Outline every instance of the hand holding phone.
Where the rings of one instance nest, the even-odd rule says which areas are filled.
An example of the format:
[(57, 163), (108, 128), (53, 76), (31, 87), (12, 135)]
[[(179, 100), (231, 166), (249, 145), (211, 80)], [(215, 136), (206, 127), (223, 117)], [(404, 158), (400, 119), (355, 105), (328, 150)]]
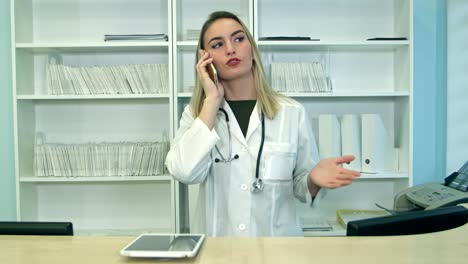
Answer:
[(219, 76), (216, 68), (214, 65), (213, 60), (210, 56), (210, 54), (202, 49), (201, 48), (198, 52), (197, 73), (197, 77), (207, 97), (215, 98), (221, 102), (224, 97), (224, 90)]

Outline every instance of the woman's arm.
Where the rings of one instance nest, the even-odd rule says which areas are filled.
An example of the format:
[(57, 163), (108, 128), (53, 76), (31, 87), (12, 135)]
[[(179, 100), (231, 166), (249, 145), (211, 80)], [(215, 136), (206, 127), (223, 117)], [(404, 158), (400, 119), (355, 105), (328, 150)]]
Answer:
[(204, 122), (198, 118), (194, 119), (188, 106), (185, 109), (180, 122), (180, 126), (173, 141), (165, 162), (166, 166), (170, 173), (176, 179), (184, 183), (191, 184), (203, 182), (208, 174), (210, 168), (212, 164), (211, 151), (219, 139), (218, 135), (214, 129), (209, 129)]
[(303, 201), (312, 201), (312, 198), (316, 196), (318, 192), (321, 188), (333, 189), (351, 184), (355, 178), (360, 176), (359, 172), (342, 168), (341, 164), (350, 162), (354, 160), (354, 156), (350, 155), (335, 157), (319, 160), (319, 155), (317, 149), (316, 143), (310, 123), (306, 115), (305, 109), (301, 107), (299, 136), (298, 143), (297, 163), (294, 175), (294, 187), (296, 197)]
[(166, 165), (170, 173), (178, 180), (185, 183), (199, 183), (204, 181), (212, 164), (212, 160), (210, 154), (212, 149), (220, 138), (214, 129), (216, 117), (219, 107), (224, 97), (224, 88), (220, 83), (216, 86), (215, 82), (211, 80), (207, 72), (207, 66), (214, 61), (207, 52), (199, 49), (198, 54), (199, 59), (196, 66), (197, 77), (203, 88), (206, 96), (204, 100), (201, 111), (196, 119), (194, 119), (190, 107), (186, 107), (182, 116), (178, 130), (166, 159)]
[(303, 202), (310, 203), (320, 189), (321, 188), (308, 180), (308, 175), (310, 171), (319, 161), (319, 156), (313, 131), (305, 110), (303, 106), (299, 106), (299, 116), (298, 120), (299, 124), (298, 139), (298, 146), (296, 164), (293, 177), (294, 181), (294, 193), (297, 198)]

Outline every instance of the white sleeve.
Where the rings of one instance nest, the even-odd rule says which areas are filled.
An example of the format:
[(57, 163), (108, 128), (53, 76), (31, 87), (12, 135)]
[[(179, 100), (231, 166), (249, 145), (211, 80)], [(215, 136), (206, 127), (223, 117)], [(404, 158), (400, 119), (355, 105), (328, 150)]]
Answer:
[(165, 164), (169, 172), (175, 179), (187, 184), (193, 184), (203, 182), (208, 174), (212, 165), (211, 152), (217, 141), (219, 141), (219, 137), (214, 129), (210, 130), (199, 118), (194, 119), (189, 107), (188, 105), (185, 109), (181, 119), (179, 128), (173, 141), (170, 149), (166, 158)]
[(294, 186), (294, 193), (297, 198), (301, 201), (307, 203), (311, 205), (312, 199), (311, 195), (308, 189), (307, 182), (308, 175), (312, 168), (319, 162), (319, 157), (316, 143), (311, 124), (308, 118), (305, 110), (303, 106), (301, 106), (300, 113), (300, 122), (298, 134), (298, 145), (296, 165), (293, 172)]

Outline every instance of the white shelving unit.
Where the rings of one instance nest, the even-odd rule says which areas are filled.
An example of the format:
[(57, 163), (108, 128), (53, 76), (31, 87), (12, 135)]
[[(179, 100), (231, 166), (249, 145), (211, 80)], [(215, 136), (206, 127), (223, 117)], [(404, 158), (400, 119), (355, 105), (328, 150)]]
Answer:
[[(324, 64), (333, 84), (333, 92), (316, 94), (294, 93), (287, 94), (302, 103), (306, 108), (313, 125), (316, 138), (318, 142), (318, 115), (323, 114), (334, 114), (340, 117), (344, 114), (378, 113), (382, 118), (386, 128), (393, 140), (393, 146), (398, 148), (398, 168), (393, 170), (376, 174), (364, 174), (350, 186), (330, 191), (311, 208), (298, 202), (297, 207), (300, 215), (306, 217), (321, 215), (325, 218), (333, 218), (337, 209), (377, 209), (375, 202), (392, 209), (394, 194), (412, 184), (411, 166), (412, 140), (412, 104), (413, 98), (412, 73), (412, 0), (385, 0), (381, 1), (363, 0), (346, 1), (342, 0), (321, 1), (317, 0), (305, 1), (294, 0), (287, 3), (276, 0), (254, 1), (255, 19), (255, 39), (274, 36), (305, 36), (319, 40), (311, 41), (257, 41), (262, 53), (265, 69), (269, 71), (269, 65), (274, 62), (309, 62), (318, 61)], [(367, 41), (375, 37), (392, 38), (403, 37), (407, 40)]]
[(164, 94), (134, 94), (48, 95), (46, 88), (46, 66), (50, 56), (58, 58), (63, 65), (79, 67), (110, 65), (145, 64), (166, 64), (172, 70), (172, 41), (104, 41), (104, 34), (143, 34), (162, 33), (172, 36), (172, 6), (169, 0), (105, 1), (70, 0), (62, 1), (38, 0), (15, 1), (11, 0), (13, 61), (14, 115), (17, 191), (17, 219), (25, 221), (72, 221), (77, 234), (137, 234), (146, 231), (175, 232), (178, 228), (176, 220), (178, 214), (176, 197), (177, 187), (170, 175), (150, 176), (68, 177), (35, 177), (33, 159), (35, 139), (39, 132), (45, 135), (47, 143), (151, 142), (158, 141), (173, 135), (172, 72), (168, 73), (169, 92)]
[[(352, 114), (379, 113), (398, 150), (398, 169), (375, 174), (364, 174), (351, 186), (331, 191), (311, 208), (304, 204), (297, 204), (300, 216), (322, 215), (327, 218), (333, 217), (336, 209), (346, 208), (375, 209), (374, 202), (391, 208), (394, 194), (412, 184), (412, 155), (413, 63), (412, 0), (312, 0), (308, 1), (252, 0), (221, 1), (201, 0), (128, 0), (106, 1), (69, 0), (63, 1), (39, 0), (11, 1), (15, 140), (18, 220), (72, 221), (78, 234), (132, 234), (144, 231), (185, 231), (189, 224), (190, 203), (196, 195), (196, 186), (191, 186), (190, 191), (167, 175), (134, 177), (35, 177), (33, 169), (33, 151), (36, 133), (43, 132), (48, 142), (73, 143), (91, 142), (156, 141), (165, 136), (172, 137), (177, 129), (184, 106), (188, 104), (194, 84), (195, 55), (197, 43), (191, 30), (199, 30), (210, 13), (216, 10), (228, 10), (238, 15), (253, 33), (262, 54), (265, 69), (270, 78), (270, 64), (277, 62), (308, 62), (319, 61), (324, 65), (333, 85), (333, 91), (324, 93), (285, 93), (301, 102), (306, 108), (318, 137), (317, 121), (319, 114)], [(59, 58), (64, 65), (77, 66), (168, 63), (168, 94), (46, 95), (46, 66), (50, 56)], [(125, 41), (103, 42), (103, 34), (131, 34), (136, 33), (166, 33), (170, 41)], [(259, 39), (271, 36), (307, 36), (320, 41), (268, 41)], [(376, 37), (404, 37), (408, 39), (393, 41), (366, 41)]]

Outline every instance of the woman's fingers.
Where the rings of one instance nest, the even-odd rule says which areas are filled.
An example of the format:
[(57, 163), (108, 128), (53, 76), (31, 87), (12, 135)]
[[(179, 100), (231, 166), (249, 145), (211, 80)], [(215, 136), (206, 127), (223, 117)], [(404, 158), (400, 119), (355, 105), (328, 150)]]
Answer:
[(201, 50), (199, 50), (199, 59), (196, 66), (200, 73), (201, 72), (206, 72), (206, 66), (207, 64), (212, 62), (212, 58), (209, 58), (209, 54), (208, 53)]
[(335, 180), (328, 183), (324, 186), (323, 187), (331, 189), (333, 189), (345, 186), (350, 185), (352, 184), (352, 180)]
[(196, 65), (197, 76), (198, 80), (201, 84), (205, 93), (206, 97), (216, 98), (219, 103), (224, 96), (224, 91), (222, 86), (218, 81), (218, 85), (211, 79), (208, 73), (207, 67), (209, 67), (209, 64), (213, 63), (213, 58), (210, 57), (209, 53), (205, 51), (200, 49), (198, 52), (199, 56), (198, 55), (199, 59)]
[(336, 178), (340, 180), (346, 180), (350, 179), (352, 180), (360, 176), (360, 173), (356, 171), (345, 169), (340, 169)]
[(208, 64), (212, 63), (213, 59), (214, 58), (209, 58), (209, 54), (203, 50), (199, 50), (199, 60), (197, 63), (196, 68), (198, 75), (199, 81), (202, 82), (204, 87), (206, 87), (209, 82), (210, 78), (208, 74), (207, 69)]
[(335, 159), (335, 163), (338, 165), (340, 165), (344, 163), (349, 163), (351, 162), (356, 158), (352, 155), (343, 155), (345, 156), (336, 157)]
[(329, 188), (337, 188), (348, 185), (352, 184), (352, 181), (356, 179), (356, 178), (360, 176), (360, 173), (356, 171), (342, 168), (340, 167), (339, 166), (335, 172), (335, 176), (329, 178), (328, 187)]
[(206, 68), (208, 64), (212, 63), (213, 59), (212, 58), (208, 58), (208, 59), (201, 60), (197, 65), (197, 71), (201, 78), (205, 78), (208, 77), (209, 79), (209, 76)]
[(360, 176), (360, 172), (352, 170), (341, 168), (340, 174), (349, 175), (355, 177), (356, 177)]

